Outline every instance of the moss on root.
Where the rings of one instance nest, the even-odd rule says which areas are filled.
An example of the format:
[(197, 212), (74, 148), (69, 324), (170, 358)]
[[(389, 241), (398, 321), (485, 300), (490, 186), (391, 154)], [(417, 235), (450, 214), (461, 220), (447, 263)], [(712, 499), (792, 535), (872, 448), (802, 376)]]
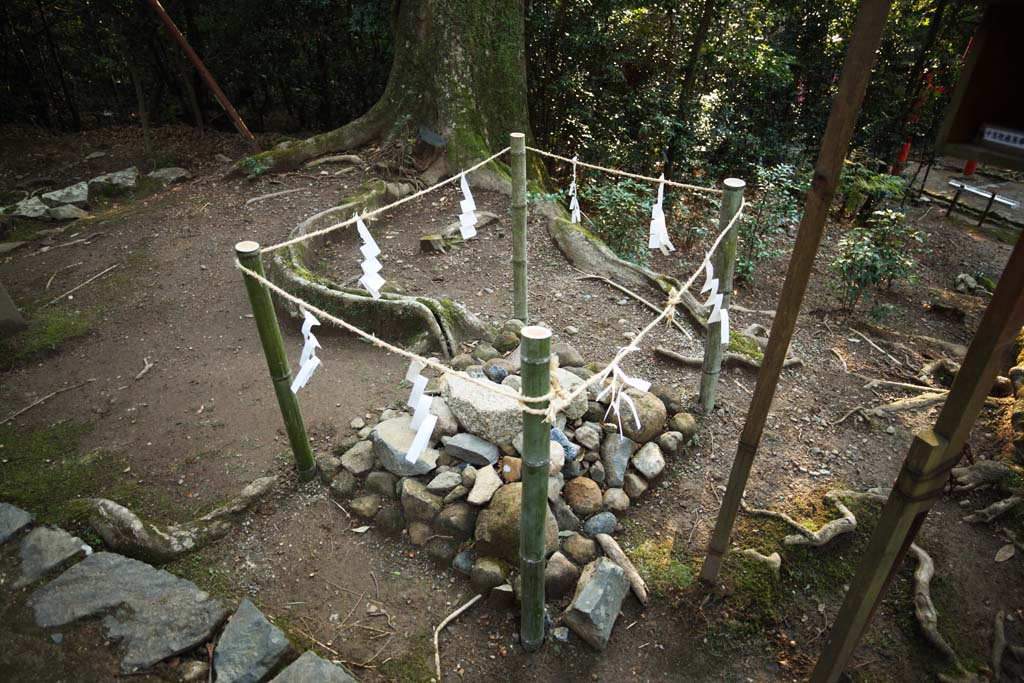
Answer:
[(763, 353), (755, 341), (748, 335), (740, 333), (735, 333), (730, 335), (728, 351), (738, 354), (758, 363), (762, 362), (764, 357)]

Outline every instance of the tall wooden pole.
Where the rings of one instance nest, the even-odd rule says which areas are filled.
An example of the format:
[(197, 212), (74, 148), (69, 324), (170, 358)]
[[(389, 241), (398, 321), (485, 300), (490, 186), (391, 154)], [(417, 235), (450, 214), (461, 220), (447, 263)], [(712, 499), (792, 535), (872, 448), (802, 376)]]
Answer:
[[(521, 643), (528, 652), (537, 651), (544, 639), (544, 606), (545, 600), (544, 581), (548, 474), (549, 470), (550, 426), (542, 416), (523, 412), (523, 444), (522, 497), (520, 517), (520, 572), (522, 579)], [(542, 396), (548, 393), (550, 386), (550, 360), (551, 330), (538, 326), (522, 327), (522, 392), (524, 396)], [(530, 404), (538, 409), (548, 406), (545, 402)]]
[[(317, 470), (301, 413), (296, 397), (290, 389), (291, 373), (272, 299), (268, 289), (250, 276), (243, 276), (279, 406), (293, 452), (300, 481), (308, 481), (315, 477)], [(236, 255), (243, 266), (263, 276), (264, 271), (260, 255), (260, 245), (253, 241), (243, 241), (236, 244)]]
[(856, 18), (837, 92), (822, 141), (793, 252), (745, 425), (741, 435), (726, 490), (701, 572), (701, 580), (708, 584), (716, 582), (730, 539), (733, 526), (763, 431), (823, 233), (829, 210), (882, 36), (892, 0), (863, 0)]
[(946, 399), (934, 428), (920, 432), (916, 435), (867, 547), (859, 569), (844, 600), (824, 650), (813, 671), (810, 683), (834, 683), (838, 681), (887, 588), (937, 497), (942, 493), (951, 469), (958, 463), (965, 442), (999, 370), (1005, 351), (1015, 343), (1015, 336), (1024, 324), (1024, 239), (1023, 235), (1018, 241)]
[(170, 16), (163, 7), (159, 0), (147, 0), (149, 5), (165, 25), (172, 38), (182, 49), (212, 93), (232, 121), (238, 132), (249, 141), (250, 145), (254, 152), (260, 152), (259, 145), (237, 111), (230, 102), (200, 58), (195, 52)]
[[(699, 405), (706, 415), (714, 408), (716, 392), (722, 362), (721, 321), (708, 323), (707, 329), (704, 360), (699, 391)], [(722, 308), (728, 311), (731, 301), (735, 267), (737, 240), (739, 225), (738, 220), (721, 241), (714, 257), (713, 264), (716, 276), (719, 280), (719, 291), (723, 296)], [(723, 183), (723, 194), (720, 210), (719, 231), (724, 230), (739, 210), (742, 203), (745, 181), (735, 178), (726, 178)]]
[(527, 183), (525, 137), (524, 133), (510, 133), (510, 159), (512, 190), (511, 212), (512, 216), (513, 278), (514, 311), (512, 316), (526, 324), (529, 324), (527, 269)]

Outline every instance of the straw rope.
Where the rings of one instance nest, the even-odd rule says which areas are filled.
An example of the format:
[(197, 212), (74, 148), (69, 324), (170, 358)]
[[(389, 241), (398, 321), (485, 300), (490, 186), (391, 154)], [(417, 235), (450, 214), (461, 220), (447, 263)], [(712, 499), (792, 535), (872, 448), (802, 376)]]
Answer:
[(650, 177), (588, 163), (558, 155), (547, 151), (527, 146), (526, 149), (538, 154), (565, 162), (615, 175), (626, 177), (652, 183), (663, 183), (668, 186), (713, 194), (723, 194), (723, 190), (714, 188), (677, 182), (665, 179)]
[[(288, 292), (265, 277), (241, 264), (236, 257), (235, 262), (236, 268), (283, 298), (354, 334), (367, 340), (373, 345), (418, 362), (444, 375), (456, 376), (475, 385), (519, 402), (524, 413), (543, 416), (552, 424), (557, 414), (595, 383), (602, 381), (618, 367), (628, 353), (634, 350), (647, 334), (663, 321), (673, 319), (675, 308), (703, 270), (722, 240), (740, 218), (746, 205), (744, 201), (726, 227), (720, 232), (697, 269), (681, 287), (670, 292), (665, 307), (654, 320), (635, 335), (603, 369), (569, 392), (558, 385), (556, 375), (552, 373), (552, 389), (541, 397), (526, 397), (521, 394), (513, 395), (503, 392), (492, 381), (475, 378), (461, 371), (457, 371), (433, 360), (389, 343), (366, 331), (311, 304)], [(535, 408), (530, 405), (550, 401), (546, 408)], [(272, 249), (263, 249), (261, 253)]]
[(432, 186), (397, 200), (391, 204), (381, 207), (321, 229), (272, 245), (260, 249), (261, 254), (273, 252), (353, 224), (358, 220), (372, 217), (419, 198), (444, 186), (458, 181), (464, 176), (488, 164), (509, 151), (511, 147), (507, 147), (471, 167), (455, 175), (441, 181)]

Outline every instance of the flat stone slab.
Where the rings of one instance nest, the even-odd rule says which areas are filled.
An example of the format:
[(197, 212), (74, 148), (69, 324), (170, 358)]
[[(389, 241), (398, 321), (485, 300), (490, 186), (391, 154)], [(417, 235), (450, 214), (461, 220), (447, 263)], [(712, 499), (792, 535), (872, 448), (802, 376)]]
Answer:
[(359, 683), (348, 671), (321, 658), (311, 651), (307, 651), (273, 679), (271, 683)]
[(191, 174), (186, 169), (179, 167), (165, 167), (149, 173), (147, 177), (158, 181), (165, 185), (181, 182), (191, 178)]
[(400, 477), (415, 476), (425, 474), (433, 470), (440, 453), (435, 448), (426, 448), (417, 461), (411, 464), (405, 459), (416, 433), (410, 428), (411, 416), (404, 415), (381, 422), (375, 426), (370, 435), (376, 456), (387, 470)]
[(113, 195), (126, 193), (133, 190), (138, 186), (139, 178), (139, 171), (135, 166), (119, 171), (98, 176), (88, 181), (88, 189), (89, 193)]
[(124, 652), (121, 666), (124, 673), (148, 668), (167, 658), (192, 649), (209, 639), (228, 614), (221, 604), (191, 582), (139, 561), (111, 553), (101, 552), (88, 557), (33, 594), (29, 601), (37, 625), (44, 628), (64, 626), (78, 620), (106, 613), (101, 622), (107, 637), (121, 642)]
[(54, 207), (65, 205), (73, 205), (79, 208), (84, 208), (88, 202), (88, 184), (85, 180), (59, 190), (52, 191), (41, 195), (41, 200), (49, 206)]
[(253, 603), (246, 599), (241, 602), (220, 636), (214, 655), (214, 666), (218, 683), (259, 683), (278, 663), (289, 647), (288, 640), (282, 631), (271, 623)]
[(21, 574), (13, 584), (14, 589), (22, 588), (34, 582), (78, 555), (91, 554), (92, 549), (80, 539), (59, 528), (36, 527), (22, 541), (19, 548), (19, 554)]
[(584, 640), (597, 650), (605, 650), (623, 601), (629, 589), (629, 584), (621, 567), (604, 556), (587, 565), (579, 579), (573, 599), (563, 616), (563, 621)]
[(456, 375), (449, 375), (442, 391), (449, 408), (459, 423), (466, 431), (494, 444), (509, 444), (522, 429), (522, 414), (516, 391), (506, 385), (493, 385), (493, 390), (482, 387)]
[(20, 531), (28, 526), (32, 523), (33, 517), (30, 513), (4, 502), (0, 502), (0, 544), (5, 543)]
[(445, 445), (445, 452), (449, 455), (469, 463), (475, 466), (488, 466), (493, 465), (497, 462), (499, 455), (499, 449), (492, 443), (473, 434), (464, 432), (457, 434), (449, 439)]

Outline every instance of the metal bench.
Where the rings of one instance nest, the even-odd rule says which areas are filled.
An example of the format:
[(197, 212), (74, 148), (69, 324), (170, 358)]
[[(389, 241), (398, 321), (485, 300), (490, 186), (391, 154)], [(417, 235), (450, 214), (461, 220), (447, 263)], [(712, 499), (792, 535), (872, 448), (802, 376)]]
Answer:
[(994, 203), (998, 203), (1006, 206), (1010, 208), (1016, 208), (1020, 206), (1019, 202), (999, 195), (994, 192), (972, 186), (957, 180), (949, 180), (948, 184), (956, 190), (945, 215), (950, 215), (958, 200), (963, 191), (988, 199), (986, 206), (977, 225), (980, 227), (989, 213)]

